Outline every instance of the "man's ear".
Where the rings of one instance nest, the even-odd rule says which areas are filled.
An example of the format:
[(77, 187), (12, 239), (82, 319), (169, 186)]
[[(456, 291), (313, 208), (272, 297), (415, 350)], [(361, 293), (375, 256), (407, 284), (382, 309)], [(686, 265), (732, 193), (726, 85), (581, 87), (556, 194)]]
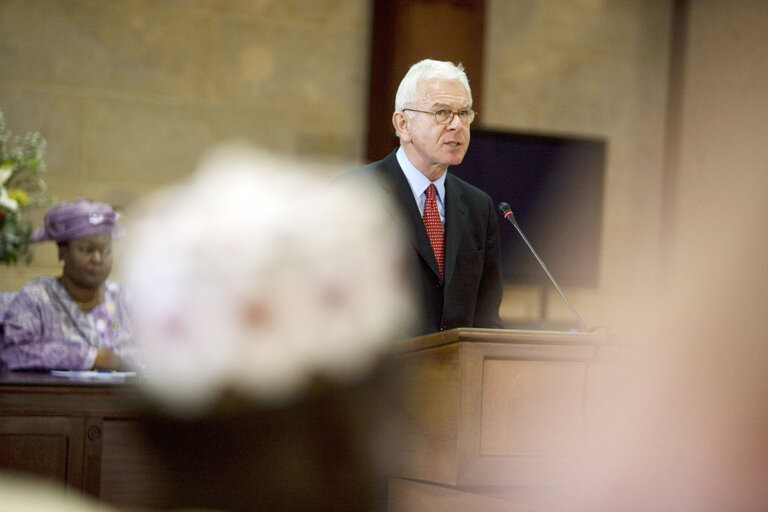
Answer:
[(393, 125), (401, 141), (408, 142), (410, 141), (409, 123), (409, 119), (407, 115), (402, 111), (395, 111), (392, 118)]

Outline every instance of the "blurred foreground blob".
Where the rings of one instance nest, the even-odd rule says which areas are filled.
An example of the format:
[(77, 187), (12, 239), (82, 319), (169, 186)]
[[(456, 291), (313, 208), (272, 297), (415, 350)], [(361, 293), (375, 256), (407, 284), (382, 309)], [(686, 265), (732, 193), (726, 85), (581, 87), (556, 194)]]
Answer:
[[(615, 400), (596, 424), (601, 426), (592, 451), (579, 472), (579, 490), (584, 500), (578, 508), (570, 501), (566, 510), (611, 511), (692, 511), (703, 512), (768, 510), (768, 357), (766, 301), (768, 286), (768, 268), (764, 261), (768, 246), (768, 204), (763, 197), (768, 186), (768, 174), (760, 173), (740, 181), (724, 171), (701, 182), (700, 198), (691, 204), (687, 222), (680, 222), (675, 240), (676, 256), (674, 271), (654, 296), (640, 297), (627, 305), (620, 342), (623, 356), (617, 363), (620, 385), (613, 388)], [(739, 205), (731, 208), (712, 208), (709, 197), (718, 197), (722, 205)]]
[(47, 478), (31, 474), (0, 470), (0, 512), (114, 512), (121, 512), (120, 509), (115, 508), (92, 496), (76, 492), (62, 484), (57, 483)]
[(313, 165), (254, 150), (228, 148), (215, 152), (190, 181), (158, 192), (132, 215), (131, 237), (127, 240), (124, 275), (134, 294), (137, 337), (146, 354), (146, 385), (149, 395), (175, 413), (186, 416), (201, 413), (223, 395), (231, 393), (246, 400), (273, 406), (292, 400), (316, 377), (338, 382), (353, 381), (366, 373), (391, 342), (407, 335), (414, 319), (414, 297), (405, 270), (404, 243), (383, 197), (365, 183), (332, 186)]

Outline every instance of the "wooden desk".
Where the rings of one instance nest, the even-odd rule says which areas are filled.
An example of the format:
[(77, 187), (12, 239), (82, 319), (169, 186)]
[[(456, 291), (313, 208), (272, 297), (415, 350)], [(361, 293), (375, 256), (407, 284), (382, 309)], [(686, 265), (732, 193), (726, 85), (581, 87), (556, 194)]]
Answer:
[(161, 469), (151, 449), (143, 438), (140, 420), (139, 394), (132, 382), (112, 383), (64, 378), (36, 372), (9, 372), (0, 376), (0, 468), (24, 471), (50, 478), (103, 499), (116, 505), (157, 507), (167, 504), (165, 487)]

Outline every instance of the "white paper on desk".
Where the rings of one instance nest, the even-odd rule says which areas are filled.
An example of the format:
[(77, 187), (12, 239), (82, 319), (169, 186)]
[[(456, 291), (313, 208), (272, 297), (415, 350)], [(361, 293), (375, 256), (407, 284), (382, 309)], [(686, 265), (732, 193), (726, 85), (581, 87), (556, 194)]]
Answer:
[(122, 381), (128, 378), (136, 376), (136, 372), (124, 371), (98, 371), (96, 370), (78, 371), (50, 370), (50, 374), (57, 376), (75, 379), (81, 379), (105, 381)]

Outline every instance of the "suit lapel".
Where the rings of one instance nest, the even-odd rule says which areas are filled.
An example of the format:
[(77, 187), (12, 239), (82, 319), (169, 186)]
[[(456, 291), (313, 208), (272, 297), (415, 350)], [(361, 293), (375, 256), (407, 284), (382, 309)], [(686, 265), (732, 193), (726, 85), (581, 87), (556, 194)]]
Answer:
[(440, 273), (421, 215), (414, 199), (412, 190), (397, 160), (394, 152), (383, 160), (381, 168), (386, 175), (385, 183), (392, 187), (391, 191), (404, 208), (405, 219), (402, 212), (398, 212), (398, 217), (402, 219), (407, 225), (403, 227), (409, 238), (420, 256), (426, 262), (439, 279)]
[(459, 187), (457, 187), (452, 175), (448, 174), (446, 177), (445, 187), (446, 185), (445, 210), (446, 219), (445, 224), (445, 281), (446, 285), (450, 283), (456, 266), (456, 262), (459, 249), (460, 241), (468, 215), (468, 208), (463, 199), (461, 191)]

